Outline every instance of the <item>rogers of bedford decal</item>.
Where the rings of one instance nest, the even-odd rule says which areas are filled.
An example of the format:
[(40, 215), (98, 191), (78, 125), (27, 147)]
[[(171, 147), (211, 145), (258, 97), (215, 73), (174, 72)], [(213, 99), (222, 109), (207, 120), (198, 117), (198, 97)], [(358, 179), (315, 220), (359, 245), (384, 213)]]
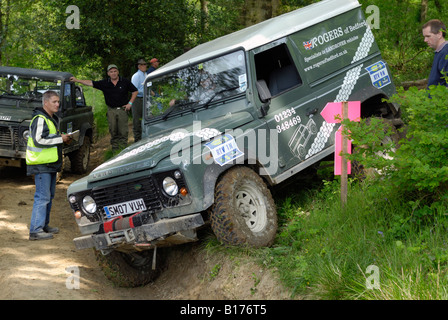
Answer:
[(342, 27), (338, 27), (338, 28), (324, 33), (318, 36), (313, 38), (308, 41), (304, 41), (303, 43), (305, 50), (309, 50), (313, 49), (319, 45), (323, 45), (323, 44), (338, 38), (344, 35), (344, 31), (343, 31)]
[(12, 117), (10, 116), (0, 116), (0, 120), (4, 120), (8, 121), (12, 119)]

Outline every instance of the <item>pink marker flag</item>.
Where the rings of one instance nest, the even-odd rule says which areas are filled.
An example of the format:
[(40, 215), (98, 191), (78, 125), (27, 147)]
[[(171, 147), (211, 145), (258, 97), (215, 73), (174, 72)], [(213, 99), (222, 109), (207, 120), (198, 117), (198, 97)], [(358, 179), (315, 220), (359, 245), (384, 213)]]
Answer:
[[(327, 123), (340, 123), (342, 119), (343, 111), (343, 102), (332, 102), (327, 104), (322, 111), (321, 114), (324, 119)], [(343, 136), (341, 132), (343, 127), (340, 127), (335, 135), (335, 160), (334, 175), (341, 175), (342, 167), (342, 157), (340, 156), (342, 149), (342, 142)], [(348, 104), (348, 118), (352, 121), (360, 121), (361, 113), (361, 101), (349, 101)], [(346, 153), (351, 154), (351, 148), (352, 144), (350, 140), (347, 143), (347, 149), (343, 152)], [(347, 174), (351, 174), (351, 165), (350, 161), (347, 161)], [(335, 119), (336, 115), (339, 119)]]

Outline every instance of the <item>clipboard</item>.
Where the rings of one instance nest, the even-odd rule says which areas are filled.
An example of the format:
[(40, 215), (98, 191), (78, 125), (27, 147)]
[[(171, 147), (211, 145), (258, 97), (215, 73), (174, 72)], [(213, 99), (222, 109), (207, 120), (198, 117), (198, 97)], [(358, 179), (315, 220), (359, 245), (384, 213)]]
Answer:
[(80, 132), (81, 131), (77, 130), (75, 131), (67, 134), (72, 138), (72, 139), (77, 141), (79, 140)]

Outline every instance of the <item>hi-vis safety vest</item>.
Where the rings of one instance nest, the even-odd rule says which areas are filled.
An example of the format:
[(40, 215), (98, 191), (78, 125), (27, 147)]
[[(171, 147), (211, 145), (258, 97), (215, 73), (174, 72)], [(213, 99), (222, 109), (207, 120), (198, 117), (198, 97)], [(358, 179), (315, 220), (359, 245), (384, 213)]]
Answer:
[[(27, 144), (26, 157), (26, 165), (36, 165), (40, 164), (53, 163), (58, 160), (58, 151), (57, 146), (46, 148), (42, 148), (36, 147), (32, 138), (30, 134)], [(45, 117), (41, 115), (37, 115), (32, 119), (31, 124), (38, 116), (44, 119), (49, 129), (50, 134), (56, 134), (57, 130), (53, 122)]]

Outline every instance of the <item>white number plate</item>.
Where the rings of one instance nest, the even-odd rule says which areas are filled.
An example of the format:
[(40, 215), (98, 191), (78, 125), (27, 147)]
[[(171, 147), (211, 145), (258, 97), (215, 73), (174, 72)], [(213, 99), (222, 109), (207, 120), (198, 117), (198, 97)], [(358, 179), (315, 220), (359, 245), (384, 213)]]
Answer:
[(116, 204), (104, 207), (105, 212), (107, 217), (110, 218), (134, 213), (147, 210), (144, 202), (143, 199), (137, 199), (130, 201)]

